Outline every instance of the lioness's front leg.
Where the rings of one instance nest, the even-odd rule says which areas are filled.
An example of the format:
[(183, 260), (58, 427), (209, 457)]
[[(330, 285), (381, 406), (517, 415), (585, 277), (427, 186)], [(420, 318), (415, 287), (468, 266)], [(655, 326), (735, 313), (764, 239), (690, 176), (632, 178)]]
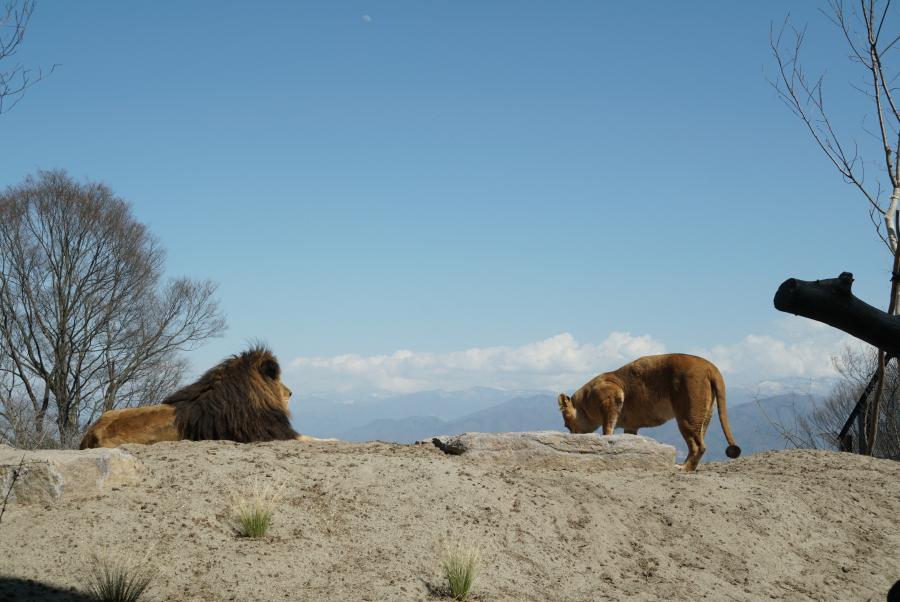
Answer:
[(603, 429), (603, 435), (612, 435), (617, 421), (618, 416), (618, 412), (608, 412), (604, 420)]

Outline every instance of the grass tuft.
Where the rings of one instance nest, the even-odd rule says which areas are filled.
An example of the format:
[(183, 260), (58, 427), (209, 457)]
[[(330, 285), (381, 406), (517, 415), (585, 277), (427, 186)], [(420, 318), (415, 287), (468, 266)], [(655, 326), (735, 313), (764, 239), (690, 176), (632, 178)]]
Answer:
[(238, 516), (239, 530), (243, 536), (253, 538), (260, 538), (265, 536), (271, 524), (273, 511), (256, 506), (244, 506), (239, 509)]
[(99, 602), (137, 602), (142, 599), (152, 580), (154, 575), (152, 571), (128, 559), (100, 557), (92, 555), (86, 581), (86, 586), (90, 595)]
[(258, 482), (253, 482), (252, 491), (249, 497), (239, 500), (236, 505), (235, 514), (238, 532), (245, 537), (260, 538), (266, 535), (271, 525), (275, 507), (279, 501), (282, 487), (274, 488), (268, 485), (262, 485)]
[(442, 566), (451, 597), (456, 600), (463, 601), (467, 600), (473, 584), (480, 567), (480, 550), (474, 546), (466, 546), (458, 543), (451, 546), (446, 546), (442, 557)]

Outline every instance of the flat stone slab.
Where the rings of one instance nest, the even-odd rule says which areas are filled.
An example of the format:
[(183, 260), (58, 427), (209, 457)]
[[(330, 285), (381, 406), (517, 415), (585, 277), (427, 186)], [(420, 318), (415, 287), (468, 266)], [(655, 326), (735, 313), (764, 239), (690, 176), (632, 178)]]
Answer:
[(588, 462), (600, 469), (633, 468), (652, 469), (671, 469), (675, 463), (675, 447), (639, 435), (617, 434), (607, 436), (596, 434), (571, 434), (555, 431), (537, 431), (533, 432), (490, 433), (468, 433), (440, 436), (418, 442), (422, 444), (432, 443), (447, 454), (497, 461), (507, 461), (519, 464), (548, 465), (563, 465), (574, 462)]
[(39, 503), (54, 503), (61, 500), (96, 496), (122, 485), (135, 484), (141, 481), (144, 468), (137, 458), (120, 449), (54, 450), (24, 451), (0, 444), (0, 504), (10, 491), (9, 500), (22, 504)]

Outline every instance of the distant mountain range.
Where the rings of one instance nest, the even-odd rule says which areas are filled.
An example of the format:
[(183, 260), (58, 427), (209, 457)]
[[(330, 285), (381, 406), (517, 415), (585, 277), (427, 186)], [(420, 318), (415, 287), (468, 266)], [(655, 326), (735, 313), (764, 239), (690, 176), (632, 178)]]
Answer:
[[(513, 392), (487, 388), (476, 388), (458, 392), (430, 391), (406, 395), (378, 396), (350, 399), (319, 397), (301, 399), (294, 411), (296, 425), (299, 431), (311, 435), (354, 441), (378, 440), (401, 443), (408, 443), (438, 435), (468, 432), (505, 432), (564, 429), (554, 393), (529, 391)], [(729, 395), (728, 414), (733, 433), (744, 454), (785, 448), (784, 442), (769, 420), (792, 423), (794, 414), (806, 415), (814, 407), (816, 399), (807, 395), (782, 395), (754, 401), (746, 401), (748, 396), (737, 391)], [(686, 455), (686, 446), (673, 420), (659, 427), (643, 429), (639, 433), (676, 447), (679, 461)], [(726, 443), (716, 412), (707, 433), (705, 461), (723, 460)]]
[(343, 395), (339, 394), (302, 396), (291, 403), (295, 426), (299, 432), (322, 437), (338, 437), (345, 432), (376, 421), (407, 419), (411, 417), (433, 417), (447, 422), (515, 398), (547, 392), (501, 390), (487, 387), (474, 387), (459, 391), (432, 390), (406, 394), (373, 393), (362, 395)]
[(424, 417), (418, 416), (395, 419), (378, 419), (355, 428), (348, 429), (336, 434), (338, 438), (353, 441), (362, 441), (375, 439), (403, 443), (411, 443), (434, 435), (451, 434), (466, 432), (504, 432), (546, 430), (559, 430), (563, 425), (554, 396), (544, 393), (514, 398), (498, 404), (449, 421), (434, 417)]

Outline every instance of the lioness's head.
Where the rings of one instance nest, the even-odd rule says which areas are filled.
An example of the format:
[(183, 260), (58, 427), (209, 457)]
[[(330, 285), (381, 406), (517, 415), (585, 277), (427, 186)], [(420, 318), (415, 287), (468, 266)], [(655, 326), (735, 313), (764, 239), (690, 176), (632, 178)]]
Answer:
[(561, 393), (558, 397), (558, 404), (563, 417), (564, 423), (570, 433), (588, 433), (593, 431), (597, 428), (596, 424), (591, 424), (584, 412), (579, 412), (572, 400), (569, 396)]
[(558, 403), (567, 429), (572, 433), (591, 433), (604, 424), (609, 415), (616, 416), (621, 410), (625, 395), (620, 387), (612, 383), (600, 382), (593, 384), (589, 387), (581, 387), (571, 398), (563, 393), (558, 396)]

